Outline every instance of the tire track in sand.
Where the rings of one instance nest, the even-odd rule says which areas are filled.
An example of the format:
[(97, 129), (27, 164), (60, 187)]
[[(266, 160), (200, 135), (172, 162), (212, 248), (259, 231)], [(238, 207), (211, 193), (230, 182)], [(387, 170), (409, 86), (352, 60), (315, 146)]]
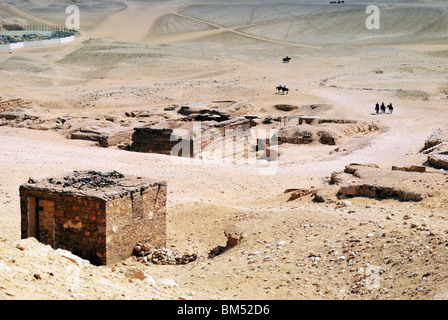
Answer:
[[(253, 25), (246, 25), (229, 28), (224, 27), (215, 23), (209, 21), (194, 17), (183, 14), (177, 12), (172, 14), (188, 19), (194, 20), (199, 22), (204, 23), (216, 28), (221, 32), (229, 32), (257, 40), (266, 42), (284, 45), (299, 47), (303, 47), (315, 49), (320, 49), (323, 47), (318, 46), (303, 44), (291, 42), (276, 40), (257, 36), (239, 31), (237, 29), (245, 27), (252, 26)], [(216, 34), (218, 30), (209, 30), (208, 32), (211, 34)], [(202, 32), (203, 37), (207, 32)]]

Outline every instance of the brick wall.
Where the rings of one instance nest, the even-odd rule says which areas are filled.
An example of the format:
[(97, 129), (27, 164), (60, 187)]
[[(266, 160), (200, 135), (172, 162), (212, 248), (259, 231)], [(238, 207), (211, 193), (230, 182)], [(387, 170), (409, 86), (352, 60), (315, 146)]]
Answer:
[[(171, 137), (173, 133), (173, 129), (157, 129), (145, 127), (141, 128), (136, 128), (132, 136), (132, 140), (131, 151), (139, 152), (163, 154), (170, 155), (174, 147), (180, 143), (181, 138), (171, 141)], [(193, 157), (193, 140), (190, 140), (190, 157)]]
[(132, 255), (133, 248), (137, 242), (143, 242), (155, 247), (166, 247), (166, 185), (160, 184), (148, 189), (130, 193), (128, 196), (110, 201), (106, 204), (107, 246), (107, 263), (113, 263), (125, 259)]
[[(134, 134), (132, 136), (132, 144), (130, 150), (137, 152), (154, 153), (170, 155), (174, 151), (186, 151), (184, 150), (176, 150), (182, 147), (180, 143), (182, 139), (180, 137), (171, 142), (171, 137), (173, 137), (173, 129), (169, 128), (157, 128), (143, 127), (141, 128), (135, 128)], [(204, 148), (214, 141), (216, 141), (212, 134), (213, 131), (218, 133), (218, 136), (224, 138), (226, 133), (231, 135), (240, 132), (246, 132), (251, 129), (250, 119), (240, 118), (242, 119), (233, 119), (220, 122), (212, 127), (208, 128), (204, 127), (200, 135), (193, 138), (190, 134), (189, 149), (189, 155), (193, 158), (198, 154), (204, 150)], [(176, 155), (183, 156), (180, 152)], [(188, 146), (182, 146), (186, 148)]]
[[(68, 250), (81, 257), (87, 259), (96, 264), (104, 264), (106, 255), (106, 231), (105, 224), (106, 222), (105, 201), (99, 198), (78, 196), (35, 189), (28, 189), (20, 187), (21, 211), (21, 226), (22, 238), (32, 237), (36, 237), (39, 241), (57, 248)], [(39, 227), (42, 231), (37, 234), (29, 229), (31, 213), (28, 212), (29, 202), (34, 199), (41, 199), (54, 202), (54, 212), (53, 227), (54, 239), (53, 244), (44, 234), (51, 232), (52, 227), (47, 223), (43, 224), (39, 218)]]
[[(21, 220), (21, 228), (22, 238), (35, 237), (40, 241), (53, 247), (68, 250), (81, 257), (99, 265), (111, 264), (130, 257), (137, 242), (145, 242), (157, 247), (166, 247), (166, 182), (153, 184), (146, 188), (140, 188), (136, 191), (111, 199), (60, 192), (32, 187), (20, 186)], [(38, 210), (38, 202), (46, 200), (45, 205), (53, 208), (54, 219), (47, 215), (45, 219), (40, 218), (39, 222), (32, 221), (35, 215), (32, 210)]]

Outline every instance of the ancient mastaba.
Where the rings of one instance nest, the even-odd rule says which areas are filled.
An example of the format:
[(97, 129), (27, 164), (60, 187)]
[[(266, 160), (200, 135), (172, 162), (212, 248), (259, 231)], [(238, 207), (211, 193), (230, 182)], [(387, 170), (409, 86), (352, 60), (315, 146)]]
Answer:
[(151, 179), (123, 174), (116, 171), (102, 172), (88, 170), (86, 171), (76, 171), (56, 177), (49, 177), (41, 179), (31, 179), (20, 186), (21, 224), (21, 232), (22, 238), (34, 237), (40, 241), (53, 247), (67, 250), (98, 265), (105, 265), (118, 262), (131, 256), (136, 242), (140, 241), (148, 243), (155, 247), (166, 247), (166, 206), (167, 186), (166, 181)]

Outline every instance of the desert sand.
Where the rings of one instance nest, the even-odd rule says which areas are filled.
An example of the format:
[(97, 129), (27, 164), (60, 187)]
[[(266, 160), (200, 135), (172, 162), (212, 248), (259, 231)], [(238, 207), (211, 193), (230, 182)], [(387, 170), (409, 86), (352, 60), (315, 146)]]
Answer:
[[(163, 108), (216, 100), (239, 101), (244, 107), (243, 113), (271, 117), (298, 114), (372, 122), (383, 128), (370, 134), (349, 139), (336, 146), (313, 143), (304, 145), (280, 144), (275, 174), (260, 174), (265, 161), (253, 165), (237, 163), (208, 163), (199, 160), (175, 159), (165, 155), (138, 153), (112, 148), (100, 148), (92, 142), (67, 139), (59, 130), (37, 130), (6, 125), (0, 127), (0, 299), (265, 299), (269, 300), (330, 299), (446, 299), (448, 292), (446, 263), (448, 243), (448, 176), (446, 170), (428, 167), (425, 173), (391, 171), (391, 166), (423, 166), (427, 158), (421, 151), (427, 138), (436, 130), (448, 126), (448, 5), (442, 1), (409, 1), (379, 2), (381, 25), (379, 30), (368, 30), (365, 25), (367, 1), (347, 1), (342, 5), (332, 5), (327, 1), (300, 1), (284, 3), (261, 1), (77, 1), (81, 15), (81, 28), (74, 42), (57, 46), (0, 52), (0, 96), (5, 100), (20, 98), (31, 102), (42, 115), (82, 117), (86, 120), (111, 116), (123, 119), (126, 112), (149, 111), (155, 118), (172, 117)], [(110, 170), (168, 180), (167, 221), (168, 245), (171, 249), (198, 253), (198, 261), (179, 266), (145, 265), (133, 258), (113, 267), (95, 267), (63, 256), (56, 251), (30, 239), (20, 240), (20, 217), (19, 186), (31, 177), (40, 178), (83, 169)], [(352, 163), (377, 165), (352, 179), (407, 188), (428, 195), (421, 201), (359, 197), (342, 200), (335, 197), (338, 186), (330, 184), (331, 173), (342, 171)], [(0, 1), (0, 23), (60, 25), (66, 20), (65, 8), (73, 1), (59, 0)], [(214, 247), (226, 245), (224, 230), (231, 223), (244, 230), (245, 238), (240, 244), (212, 259), (207, 256)], [(325, 202), (316, 202), (313, 193), (292, 199), (288, 189), (318, 190), (324, 197)], [(375, 102), (394, 104), (394, 114), (374, 114)], [(296, 110), (284, 111), (275, 108), (279, 103), (299, 106)], [(290, 87), (289, 94), (277, 94), (274, 88), (280, 84)], [(138, 269), (147, 277), (129, 276)], [(289, 63), (281, 63), (284, 56), (293, 57)]]

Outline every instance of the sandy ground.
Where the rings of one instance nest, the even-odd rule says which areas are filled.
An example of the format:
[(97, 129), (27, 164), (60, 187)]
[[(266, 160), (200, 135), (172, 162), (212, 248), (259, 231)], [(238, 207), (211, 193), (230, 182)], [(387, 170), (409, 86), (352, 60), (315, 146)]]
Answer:
[[(333, 190), (328, 182), (332, 172), (343, 170), (349, 163), (373, 163), (379, 166), (379, 175), (384, 183), (398, 183), (389, 173), (392, 166), (422, 165), (427, 157), (419, 152), (433, 131), (447, 126), (448, 68), (446, 37), (447, 5), (435, 2), (382, 4), (382, 29), (375, 31), (365, 29), (365, 2), (336, 6), (303, 2), (290, 4), (167, 1), (163, 2), (140, 1), (112, 2), (98, 1), (96, 6), (79, 0), (82, 20), (81, 34), (71, 44), (0, 53), (0, 96), (4, 99), (23, 98), (58, 115), (86, 116), (92, 118), (138, 110), (158, 110), (172, 104), (180, 105), (213, 100), (234, 100), (247, 104), (247, 114), (274, 116), (289, 114), (274, 108), (276, 104), (308, 105), (315, 104), (330, 106), (312, 111), (322, 117), (370, 121), (387, 129), (362, 138), (362, 143), (350, 139), (343, 147), (346, 151), (334, 152), (337, 146), (309, 145), (280, 145), (280, 157), (273, 175), (261, 175), (266, 162), (255, 165), (182, 161), (164, 155), (135, 153), (111, 148), (99, 148), (86, 141), (68, 140), (56, 131), (42, 131), (0, 126), (0, 237), (0, 298), (5, 299), (394, 299), (446, 299), (447, 285), (446, 261), (447, 231), (446, 172), (424, 173), (425, 179), (413, 177), (418, 187), (436, 192), (418, 203), (386, 199), (352, 198), (348, 207), (342, 207), (336, 202), (315, 203), (309, 195), (289, 202), (285, 189), (311, 187), (329, 192)], [(173, 249), (199, 253), (200, 259), (185, 266), (146, 266), (131, 259), (113, 269), (76, 264), (35, 243), (20, 244), (20, 217), (18, 187), (30, 177), (43, 177), (86, 168), (98, 170), (112, 170), (168, 180), (168, 245)], [(69, 1), (57, 1), (56, 7), (41, 0), (30, 2), (20, 1), (13, 7), (0, 2), (0, 21), (28, 23), (61, 23)], [(206, 258), (210, 250), (227, 242), (223, 232), (228, 224), (238, 224), (247, 234), (244, 242), (213, 259)], [(173, 278), (177, 286), (150, 283), (126, 276), (126, 270), (133, 267), (142, 269), (155, 280)], [(394, 114), (374, 115), (374, 103), (394, 102)], [(76, 286), (65, 284), (73, 267), (77, 270)], [(291, 90), (288, 95), (276, 94), (275, 86), (286, 84)], [(285, 65), (280, 59), (287, 55), (293, 59)], [(97, 289), (102, 282), (108, 285)]]

